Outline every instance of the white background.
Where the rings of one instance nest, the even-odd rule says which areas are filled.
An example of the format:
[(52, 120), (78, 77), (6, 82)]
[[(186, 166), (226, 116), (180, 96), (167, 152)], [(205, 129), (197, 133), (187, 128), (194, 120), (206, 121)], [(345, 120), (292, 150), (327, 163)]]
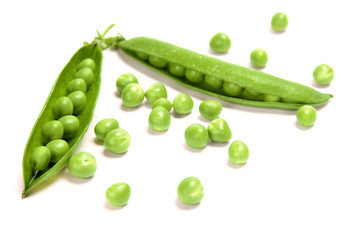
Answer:
[[(360, 239), (360, 217), (359, 96), (360, 83), (359, 74), (359, 13), (354, 1), (174, 1), (15, 1), (4, 1), (0, 4), (1, 44), (1, 162), (0, 239), (210, 239)], [(98, 161), (98, 170), (91, 179), (79, 180), (70, 176), (66, 169), (30, 196), (21, 200), (22, 183), (22, 156), (26, 141), (57, 76), (68, 61), (84, 41), (92, 41), (97, 29), (101, 32), (113, 23), (117, 25), (107, 34), (112, 37), (119, 31), (127, 38), (143, 35), (160, 39), (204, 54), (213, 55), (208, 46), (209, 39), (217, 32), (226, 32), (232, 40), (232, 47), (226, 55), (215, 55), (224, 60), (248, 67), (251, 50), (260, 47), (266, 49), (269, 55), (269, 62), (264, 72), (304, 84), (334, 95), (329, 103), (318, 109), (318, 120), (312, 128), (302, 128), (296, 122), (296, 111), (254, 108), (222, 102), (224, 107), (221, 117), (227, 120), (233, 132), (232, 140), (243, 140), (248, 146), (252, 155), (244, 167), (233, 166), (227, 159), (228, 144), (210, 144), (203, 150), (191, 150), (185, 146), (183, 135), (186, 127), (191, 123), (209, 124), (199, 116), (198, 107), (201, 101), (211, 98), (180, 86), (171, 80), (139, 64), (122, 53), (108, 50), (104, 51), (101, 91), (93, 120), (78, 150), (91, 152)], [(191, 114), (180, 118), (173, 115), (170, 129), (162, 134), (149, 130), (147, 123), (150, 107), (145, 101), (138, 109), (123, 108), (116, 92), (115, 81), (124, 72), (133, 72), (144, 89), (158, 81), (165, 84), (171, 101), (179, 92), (187, 92), (194, 100), (195, 106)], [(95, 142), (94, 127), (97, 122), (108, 117), (117, 118), (120, 124), (133, 138), (127, 154), (117, 155), (106, 152), (103, 146)], [(176, 189), (179, 182), (187, 176), (197, 176), (204, 185), (205, 195), (201, 203), (193, 207), (185, 206), (177, 200)], [(115, 182), (126, 182), (133, 188), (129, 204), (121, 209), (108, 206), (105, 197), (105, 189)], [(335, 77), (331, 85), (324, 87), (317, 86), (312, 79), (312, 71), (320, 63), (326, 63), (334, 67)], [(271, 17), (277, 10), (288, 14), (289, 24), (286, 32), (278, 35), (270, 30)]]

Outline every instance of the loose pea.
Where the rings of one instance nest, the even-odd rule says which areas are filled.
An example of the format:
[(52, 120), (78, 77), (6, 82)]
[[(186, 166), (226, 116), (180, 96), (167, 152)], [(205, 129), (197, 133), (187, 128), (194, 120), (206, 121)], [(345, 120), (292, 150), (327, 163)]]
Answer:
[(96, 67), (96, 65), (94, 60), (90, 58), (85, 58), (87, 59), (82, 60), (79, 64), (77, 68), (77, 70), (79, 70), (86, 67), (92, 69), (90, 70), (95, 71)]
[(74, 92), (75, 91), (81, 91), (85, 93), (87, 92), (87, 88), (85, 80), (81, 79), (82, 78), (78, 78), (70, 81), (67, 85), (67, 92), (70, 93)]
[(222, 87), (223, 83), (223, 81), (222, 80), (212, 76), (206, 75), (205, 76), (205, 81), (210, 87), (214, 89), (218, 89)]
[(177, 188), (177, 194), (180, 201), (184, 203), (189, 205), (193, 205), (199, 203), (202, 199), (204, 195), (204, 191), (203, 186), (199, 179), (195, 177), (187, 177), (180, 182)]
[(126, 205), (128, 202), (130, 198), (131, 193), (131, 189), (129, 185), (127, 183), (121, 182), (120, 183), (116, 183), (110, 186), (106, 191), (105, 196), (107, 200), (111, 205), (120, 207)]
[(99, 140), (104, 141), (105, 138), (108, 133), (112, 130), (119, 128), (119, 124), (117, 120), (113, 118), (108, 118), (100, 121), (95, 125), (94, 131), (96, 136)]
[(122, 104), (126, 107), (127, 107), (131, 108), (140, 106), (144, 99), (145, 95), (145, 93), (143, 89), (139, 84), (135, 83), (131, 83), (127, 85), (126, 86), (123, 90), (121, 96), (122, 100)]
[(80, 78), (84, 79), (87, 85), (87, 87), (91, 86), (92, 82), (93, 84), (94, 78), (95, 78), (94, 73), (92, 69), (87, 67), (83, 67), (85, 68), (82, 68), (75, 73), (74, 78)]
[(72, 115), (73, 113), (74, 107), (72, 102), (69, 97), (64, 96), (59, 98), (54, 102), (52, 109), (55, 119), (58, 119), (66, 115)]
[(251, 64), (256, 67), (265, 67), (268, 61), (268, 56), (267, 52), (264, 49), (258, 48), (256, 49), (255, 49), (251, 52), (250, 57)]
[(313, 126), (317, 118), (317, 113), (315, 108), (310, 105), (303, 105), (298, 109), (296, 117), (297, 117), (297, 121), (301, 126), (308, 127)]
[(55, 139), (57, 140), (53, 140), (46, 145), (46, 147), (50, 150), (51, 154), (51, 160), (49, 160), (53, 163), (57, 163), (69, 150), (69, 147), (67, 142), (61, 139)]
[(185, 75), (186, 79), (190, 81), (190, 82), (197, 83), (201, 83), (204, 79), (204, 75), (198, 71), (191, 69), (186, 69), (185, 71)]
[(88, 178), (92, 176), (93, 176), (97, 169), (97, 164), (96, 160), (93, 155), (87, 152), (80, 152), (75, 154), (74, 153), (70, 159), (67, 167), (70, 174), (75, 177), (80, 178)]
[(148, 54), (140, 52), (136, 52), (137, 57), (138, 57), (143, 60), (145, 61), (148, 60), (149, 56)]
[(334, 76), (334, 72), (332, 67), (326, 64), (321, 64), (317, 66), (313, 72), (313, 77), (316, 83), (320, 84), (321, 85), (328, 85), (333, 80)]
[(222, 111), (222, 104), (219, 102), (215, 100), (204, 100), (199, 106), (199, 110), (200, 114), (206, 119), (209, 120), (213, 120), (219, 117), (219, 116)]
[(62, 138), (64, 133), (64, 128), (61, 122), (56, 120), (52, 120), (44, 124), (43, 128), (42, 129), (42, 137), (44, 141), (45, 144), (53, 140)]
[(263, 97), (263, 101), (266, 102), (279, 102), (281, 100), (279, 96), (276, 96), (268, 94), (264, 94)]
[(148, 102), (151, 104), (155, 101), (160, 98), (167, 98), (167, 90), (163, 83), (157, 82), (155, 83), (154, 83), (148, 87), (145, 93), (145, 96)]
[(231, 163), (236, 164), (240, 164), (238, 165), (244, 164), (246, 163), (249, 157), (249, 150), (246, 144), (243, 142), (239, 140), (237, 140), (232, 142), (228, 150), (228, 156)]
[(161, 98), (157, 99), (157, 100), (153, 102), (152, 106), (152, 110), (153, 109), (158, 106), (162, 106), (164, 107), (170, 112), (172, 108), (172, 103), (166, 98)]
[(288, 19), (285, 13), (279, 12), (275, 14), (274, 14), (271, 21), (271, 26), (274, 31), (285, 31), (288, 25)]
[(58, 121), (61, 122), (62, 126), (63, 126), (64, 130), (63, 138), (68, 139), (69, 139), (75, 136), (77, 133), (80, 126), (80, 122), (78, 118), (72, 115), (68, 115), (60, 118)]
[(210, 139), (214, 142), (224, 143), (229, 141), (231, 139), (232, 135), (231, 129), (230, 128), (226, 121), (223, 119), (219, 118), (210, 122), (207, 129), (209, 133)]
[(80, 114), (85, 108), (86, 107), (87, 99), (85, 94), (81, 91), (77, 91), (70, 93), (67, 97), (72, 101), (73, 107), (73, 114), (76, 115)]
[(231, 45), (231, 41), (229, 37), (224, 33), (216, 33), (211, 39), (209, 44), (211, 49), (215, 52), (220, 53), (224, 53), (228, 51), (230, 49)]
[(35, 148), (31, 155), (30, 160), (32, 167), (35, 170), (44, 170), (49, 165), (51, 156), (50, 150), (47, 147), (43, 146), (39, 146)]
[(180, 93), (174, 98), (173, 103), (173, 107), (174, 111), (178, 114), (189, 114), (192, 110), (194, 106), (194, 103), (191, 97), (185, 93)]
[(227, 95), (235, 97), (240, 96), (243, 91), (243, 88), (240, 86), (236, 84), (228, 82), (224, 82), (223, 85), (223, 89), (224, 91)]
[(124, 73), (117, 78), (116, 85), (118, 92), (121, 94), (126, 85), (130, 84), (131, 83), (138, 83), (138, 81), (136, 77), (133, 74), (129, 73)]
[(180, 77), (186, 76), (185, 75), (185, 67), (184, 67), (181, 65), (175, 63), (169, 62), (168, 66), (169, 72), (173, 75)]
[(154, 56), (149, 56), (149, 60), (148, 58), (150, 64), (158, 68), (163, 68), (167, 65), (167, 61), (161, 58)]
[(157, 106), (159, 107), (154, 108), (151, 112), (148, 119), (148, 123), (150, 128), (155, 131), (164, 131), (168, 129), (170, 125), (171, 121), (171, 117), (169, 112), (166, 108), (162, 106)]
[(106, 135), (104, 141), (104, 145), (105, 149), (111, 152), (121, 154), (121, 153), (125, 153), (128, 149), (130, 145), (131, 138), (128, 132), (127, 132), (123, 129), (118, 128), (112, 130), (107, 134)]
[(200, 124), (192, 124), (188, 126), (185, 131), (185, 141), (186, 143), (189, 147), (199, 149), (204, 148), (207, 144), (209, 140), (209, 136), (208, 132), (206, 128)]

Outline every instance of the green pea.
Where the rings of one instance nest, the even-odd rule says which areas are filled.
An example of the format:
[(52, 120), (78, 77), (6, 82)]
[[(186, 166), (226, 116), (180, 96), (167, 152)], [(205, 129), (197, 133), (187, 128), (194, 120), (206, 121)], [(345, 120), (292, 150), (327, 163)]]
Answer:
[(271, 21), (271, 26), (274, 31), (279, 31), (277, 32), (285, 31), (288, 25), (288, 19), (285, 13), (279, 12), (275, 14), (274, 14)]
[(138, 83), (138, 81), (136, 77), (133, 74), (129, 73), (124, 73), (117, 78), (116, 85), (118, 92), (121, 94), (126, 85), (130, 84), (131, 83)]
[(115, 153), (122, 154), (120, 153), (125, 153), (128, 149), (130, 145), (131, 137), (128, 132), (127, 132), (123, 129), (118, 128), (112, 130), (106, 134), (104, 141), (104, 146), (106, 150)]
[(68, 115), (60, 118), (58, 121), (61, 122), (62, 126), (63, 126), (64, 130), (63, 138), (68, 139), (72, 138), (73, 137), (77, 134), (78, 131), (80, 126), (80, 122), (78, 118), (72, 115)]
[(95, 125), (94, 131), (96, 136), (100, 141), (104, 141), (105, 138), (108, 133), (112, 130), (119, 128), (119, 124), (117, 120), (113, 118), (108, 118), (100, 121)]
[(268, 61), (268, 56), (267, 52), (264, 49), (258, 48), (256, 49), (255, 49), (251, 52), (250, 57), (251, 64), (256, 67), (265, 67)]
[(143, 89), (139, 84), (135, 83), (131, 83), (127, 85), (126, 86), (123, 90), (121, 96), (122, 100), (122, 104), (126, 107), (127, 107), (131, 108), (140, 106), (144, 99), (145, 95), (145, 93)]
[(81, 79), (82, 78), (77, 78), (72, 80), (68, 83), (66, 88), (68, 93), (71, 93), (75, 91), (82, 91), (84, 93), (88, 92), (87, 91), (87, 86), (85, 80)]
[(157, 82), (155, 83), (154, 83), (148, 87), (145, 93), (145, 96), (148, 102), (151, 104), (155, 101), (160, 98), (167, 98), (167, 90), (163, 83)]
[(79, 64), (77, 68), (77, 70), (79, 70), (86, 67), (92, 69), (90, 70), (95, 71), (96, 67), (96, 65), (94, 60), (90, 58), (85, 58), (87, 59), (82, 60)]
[(209, 120), (213, 120), (219, 117), (219, 116), (222, 111), (222, 104), (219, 102), (215, 100), (206, 100), (202, 102), (201, 103), (199, 106), (199, 111), (202, 116), (206, 119)]
[(67, 142), (61, 139), (55, 139), (57, 140), (53, 140), (46, 145), (46, 147), (50, 150), (51, 154), (51, 160), (49, 160), (53, 163), (57, 163), (69, 150), (69, 147)]
[(232, 142), (228, 150), (228, 156), (231, 163), (241, 165), (246, 163), (249, 157), (249, 150), (246, 144), (243, 142), (239, 140), (237, 140)]
[(149, 56), (148, 54), (141, 52), (136, 52), (137, 57), (138, 57), (143, 60), (146, 61), (148, 60)]
[(34, 170), (42, 170), (46, 169), (50, 162), (51, 154), (50, 150), (47, 147), (43, 146), (37, 146), (33, 151), (31, 155), (30, 160), (31, 165)]
[(169, 72), (173, 75), (180, 77), (181, 77), (185, 76), (185, 67), (181, 65), (175, 63), (169, 62), (168, 66)]
[(185, 74), (186, 79), (190, 81), (190, 82), (197, 83), (201, 83), (204, 79), (204, 75), (201, 73), (195, 70), (191, 69), (186, 69)]
[(224, 33), (216, 33), (211, 39), (209, 44), (212, 51), (219, 53), (224, 53), (228, 51), (230, 49), (231, 45), (231, 41), (229, 37)]
[(53, 120), (44, 124), (43, 128), (42, 129), (42, 137), (44, 141), (45, 144), (53, 140), (62, 138), (64, 133), (64, 128), (61, 122), (57, 120)]
[(162, 106), (164, 107), (170, 112), (172, 108), (172, 104), (171, 101), (166, 98), (161, 98), (157, 99), (157, 100), (153, 102), (152, 106), (152, 110), (153, 109), (158, 106)]
[(216, 89), (220, 89), (222, 87), (223, 83), (223, 81), (222, 80), (212, 76), (206, 75), (205, 76), (205, 81), (211, 88)]
[(70, 158), (70, 159), (67, 167), (70, 174), (75, 177), (84, 179), (93, 176), (97, 169), (97, 162), (94, 156), (91, 154), (87, 152), (80, 152), (75, 154)]
[(279, 96), (276, 96), (268, 94), (264, 94), (263, 97), (263, 101), (266, 102), (279, 102), (281, 100)]
[(225, 120), (221, 118), (217, 118), (209, 123), (207, 129), (209, 133), (210, 139), (214, 142), (224, 143), (229, 141), (231, 139), (232, 135), (231, 129)]
[(159, 107), (154, 108), (151, 112), (148, 119), (148, 123), (150, 128), (155, 131), (164, 131), (168, 129), (170, 125), (171, 121), (171, 117), (169, 112), (166, 108), (162, 106), (157, 106)]
[(262, 95), (262, 93), (249, 88), (246, 88), (247, 93), (251, 95), (252, 96), (257, 97)]
[(194, 103), (191, 97), (185, 93), (180, 93), (174, 98), (173, 103), (173, 108), (176, 113), (182, 115), (191, 113), (192, 110), (194, 106)]
[(313, 72), (313, 77), (316, 83), (320, 84), (321, 85), (328, 85), (333, 80), (334, 76), (334, 72), (332, 67), (326, 64), (321, 64), (317, 66)]
[(149, 60), (148, 58), (150, 64), (155, 67), (159, 68), (163, 68), (167, 65), (167, 61), (161, 58), (154, 56), (149, 56)]
[(107, 200), (110, 205), (115, 206), (121, 207), (126, 205), (128, 202), (130, 198), (131, 193), (131, 189), (129, 185), (127, 183), (121, 182), (120, 183), (116, 183), (110, 186), (106, 191), (105, 196)]
[(244, 89), (240, 86), (236, 84), (228, 82), (224, 82), (223, 85), (223, 89), (226, 94), (233, 97), (236, 97), (241, 95)]
[(296, 116), (297, 117), (297, 121), (301, 126), (308, 127), (313, 126), (317, 118), (317, 112), (315, 108), (313, 106), (309, 105), (302, 105), (298, 110)]
[(72, 115), (73, 113), (74, 107), (72, 102), (69, 97), (64, 96), (59, 98), (54, 102), (52, 109), (55, 119), (58, 119), (66, 115)]
[(204, 195), (204, 191), (203, 186), (201, 182), (198, 178), (194, 177), (187, 177), (180, 182), (177, 188), (177, 194), (180, 201), (184, 203), (189, 205), (193, 205), (199, 203), (202, 199)]
[(206, 128), (200, 124), (192, 124), (188, 126), (185, 131), (185, 141), (188, 146), (192, 148), (199, 149), (204, 148), (207, 144), (209, 140), (209, 136), (208, 132)]
[(81, 91), (77, 91), (70, 93), (67, 97), (72, 101), (73, 107), (73, 114), (76, 115), (80, 114), (85, 108), (86, 107), (87, 99), (85, 94)]
[(84, 79), (87, 85), (87, 87), (91, 86), (95, 78), (94, 73), (92, 69), (87, 67), (85, 67), (80, 69), (75, 73), (74, 78), (80, 78)]

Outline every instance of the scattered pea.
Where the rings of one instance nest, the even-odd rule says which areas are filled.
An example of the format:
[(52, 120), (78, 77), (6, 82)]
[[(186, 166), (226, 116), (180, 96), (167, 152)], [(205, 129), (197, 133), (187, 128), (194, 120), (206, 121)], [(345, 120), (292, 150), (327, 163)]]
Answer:
[(173, 103), (173, 107), (174, 111), (178, 114), (189, 114), (192, 110), (194, 106), (194, 103), (191, 97), (185, 93), (180, 93), (174, 98)]
[(192, 148), (199, 149), (204, 148), (207, 144), (209, 140), (209, 136), (208, 132), (206, 128), (200, 124), (192, 124), (188, 126), (185, 131), (185, 141), (188, 146)]
[(95, 78), (94, 73), (92, 69), (87, 67), (83, 67), (85, 68), (82, 68), (75, 73), (74, 78), (80, 78), (84, 79), (88, 87), (92, 84)]
[(249, 157), (249, 150), (246, 144), (243, 142), (239, 140), (237, 140), (232, 142), (228, 150), (228, 156), (231, 163), (241, 165), (246, 163)]
[(250, 57), (251, 64), (256, 67), (265, 67), (268, 61), (268, 56), (267, 52), (264, 49), (258, 48), (256, 49), (255, 49), (251, 52)]
[(116, 183), (110, 186), (106, 191), (105, 195), (108, 202), (110, 204), (113, 206), (119, 206), (117, 207), (125, 206), (128, 202), (130, 198), (131, 193), (131, 189), (129, 185), (127, 183), (121, 182), (120, 183)]
[(65, 153), (69, 151), (69, 147), (67, 142), (61, 139), (55, 139), (48, 143), (46, 146), (50, 151), (51, 153), (51, 160), (49, 160), (53, 163), (57, 163), (65, 154)]
[(81, 91), (85, 93), (87, 92), (87, 86), (85, 80), (80, 78), (78, 78), (70, 81), (67, 85), (67, 92), (70, 93), (74, 92), (75, 91)]
[(39, 146), (35, 148), (31, 155), (30, 160), (31, 166), (32, 166), (34, 170), (44, 170), (49, 165), (51, 156), (50, 150), (47, 147), (43, 146)]
[(209, 44), (212, 51), (219, 53), (224, 53), (228, 51), (230, 49), (231, 45), (231, 41), (229, 37), (224, 33), (216, 33), (211, 39)]
[(164, 107), (170, 112), (172, 108), (172, 103), (166, 98), (161, 98), (157, 99), (157, 100), (153, 102), (152, 106), (152, 110), (153, 109), (158, 106), (162, 106)]
[(112, 130), (106, 134), (104, 141), (104, 145), (105, 149), (111, 152), (121, 154), (121, 153), (125, 153), (128, 149), (130, 145), (131, 138), (128, 132), (123, 129), (118, 128)]
[(152, 130), (157, 131), (164, 131), (168, 129), (170, 125), (171, 121), (171, 117), (169, 112), (166, 108), (162, 106), (158, 106), (153, 109), (152, 110), (149, 116), (148, 121), (149, 126)]
[(86, 95), (81, 91), (77, 91), (70, 93), (67, 97), (71, 100), (73, 107), (73, 113), (74, 115), (78, 115), (85, 109), (87, 101)]
[(58, 119), (66, 115), (72, 115), (73, 113), (74, 107), (72, 102), (68, 97), (64, 96), (59, 98), (54, 102), (52, 109), (55, 119)]
[(143, 89), (139, 84), (135, 83), (131, 83), (127, 85), (126, 85), (122, 92), (121, 96), (122, 100), (122, 104), (126, 107), (127, 107), (131, 108), (140, 106), (144, 99), (145, 95), (145, 93)]
[(89, 58), (86, 58), (80, 62), (77, 68), (77, 70), (79, 70), (86, 67), (89, 68), (93, 71), (95, 71), (96, 67), (95, 61), (93, 59)]
[(288, 25), (288, 19), (285, 13), (279, 12), (275, 14), (274, 14), (271, 21), (271, 26), (274, 31), (279, 31), (277, 32), (285, 31)]
[(88, 178), (92, 176), (93, 176), (97, 169), (97, 162), (94, 156), (91, 154), (87, 152), (80, 152), (75, 154), (74, 153), (70, 159), (67, 167), (70, 174), (75, 177), (80, 178)]
[(202, 199), (204, 195), (204, 191), (203, 186), (199, 179), (195, 177), (187, 177), (180, 182), (177, 188), (177, 194), (180, 201), (184, 203), (189, 205), (193, 205), (199, 203)]
[(167, 92), (166, 88), (163, 83), (157, 82), (155, 83), (154, 83), (148, 87), (145, 93), (145, 96), (148, 102), (151, 104), (159, 98), (167, 98)]
[(72, 115), (67, 115), (62, 117), (57, 121), (61, 122), (62, 125), (64, 129), (63, 139), (69, 139), (75, 136), (77, 133), (80, 126), (80, 122), (78, 118)]
[(95, 126), (94, 131), (96, 136), (100, 141), (104, 141), (105, 138), (108, 133), (112, 130), (119, 128), (119, 124), (117, 120), (113, 118), (107, 118), (98, 122)]
[(42, 137), (44, 141), (45, 145), (46, 144), (51, 141), (57, 139), (61, 139), (63, 136), (64, 132), (64, 128), (61, 122), (57, 120), (53, 120), (44, 124), (43, 128), (42, 129)]
[(326, 64), (321, 64), (317, 66), (313, 72), (313, 77), (316, 83), (320, 84), (321, 85), (328, 85), (333, 80), (334, 76), (334, 72), (332, 67)]
[(202, 102), (201, 103), (199, 106), (199, 111), (201, 115), (202, 116), (206, 119), (209, 120), (213, 120), (219, 117), (219, 116), (222, 111), (222, 105), (219, 101), (213, 100), (206, 100)]
[(121, 94), (126, 85), (130, 84), (131, 83), (139, 83), (137, 79), (133, 74), (129, 73), (124, 73), (117, 78), (116, 85), (118, 92)]
[(298, 110), (296, 115), (297, 119), (297, 121), (301, 126), (308, 127), (313, 126), (315, 122), (317, 117), (317, 113), (315, 108), (313, 106), (309, 105), (302, 105)]
[(209, 133), (210, 139), (214, 142), (224, 143), (229, 141), (231, 139), (232, 135), (231, 129), (225, 120), (221, 118), (217, 118), (209, 123), (207, 129)]

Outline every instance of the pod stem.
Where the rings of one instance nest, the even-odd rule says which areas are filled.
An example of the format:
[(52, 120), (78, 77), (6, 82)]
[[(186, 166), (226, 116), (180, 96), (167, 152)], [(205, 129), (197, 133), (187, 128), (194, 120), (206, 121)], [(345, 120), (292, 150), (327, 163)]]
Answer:
[[(97, 35), (91, 43), (99, 46), (102, 50), (106, 50), (107, 48), (114, 49), (118, 48), (118, 43), (126, 39), (119, 33), (114, 37), (105, 38), (105, 36), (110, 30), (112, 28), (116, 25), (115, 24), (111, 24), (102, 34), (97, 30)], [(84, 45), (90, 44), (88, 42), (84, 42)]]
[[(40, 170), (36, 170), (33, 177), (32, 177), (27, 186), (31, 186), (30, 185), (36, 177), (39, 171)], [(22, 194), (22, 198), (24, 198), (26, 196), (25, 189), (26, 191), (26, 186)]]

